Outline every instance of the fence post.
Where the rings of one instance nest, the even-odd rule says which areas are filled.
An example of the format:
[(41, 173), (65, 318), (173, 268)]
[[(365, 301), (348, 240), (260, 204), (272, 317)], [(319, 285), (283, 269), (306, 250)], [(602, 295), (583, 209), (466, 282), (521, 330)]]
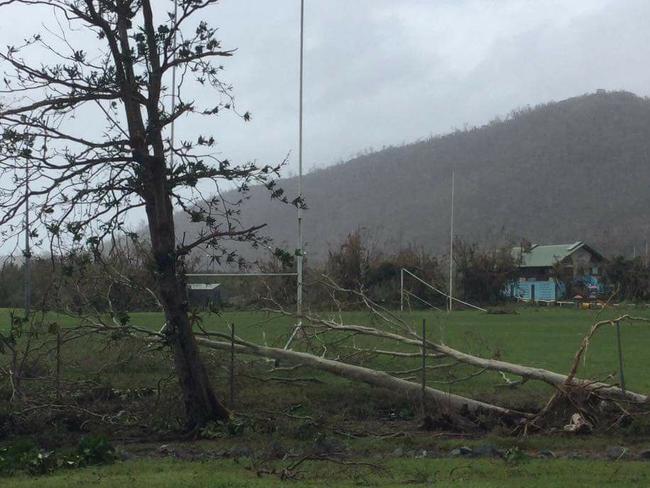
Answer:
[(422, 375), (421, 394), (421, 398), (423, 415), (426, 415), (426, 319), (422, 319)]
[(231, 342), (230, 357), (229, 380), (230, 406), (232, 409), (234, 406), (235, 397), (234, 378), (234, 373), (235, 364), (234, 366), (235, 358), (235, 324), (231, 322), (230, 326), (231, 332)]
[(620, 321), (616, 321), (617, 342), (618, 348), (619, 370), (620, 384), (621, 389), (625, 394), (626, 386), (625, 388), (624, 368), (622, 347), (621, 336)]
[(56, 341), (56, 396), (57, 400), (61, 400), (60, 386), (61, 364), (61, 334), (60, 329), (57, 328)]
[(403, 312), (404, 308), (404, 270), (405, 269), (401, 268), (400, 273), (400, 311)]

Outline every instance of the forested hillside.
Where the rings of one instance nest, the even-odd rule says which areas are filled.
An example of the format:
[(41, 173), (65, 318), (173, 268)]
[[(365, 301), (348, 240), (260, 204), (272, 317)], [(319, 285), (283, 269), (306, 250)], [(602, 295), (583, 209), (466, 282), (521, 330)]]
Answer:
[[(650, 101), (629, 92), (601, 92), (514, 111), (504, 120), (399, 147), (391, 147), (309, 174), (304, 178), (305, 198), (309, 208), (305, 213), (305, 241), (311, 259), (322, 259), (330, 247), (342, 241), (349, 232), (361, 227), (377, 247), (389, 250), (415, 244), (437, 253), (446, 253), (449, 237), (451, 172), (455, 167), (455, 234), (463, 239), (489, 245), (524, 238), (541, 243), (586, 241), (607, 253), (632, 253), (633, 245), (640, 254), (649, 229), (650, 183)], [(268, 192), (256, 188), (242, 211), (248, 223), (266, 222), (277, 243), (293, 248), (296, 234), (295, 208), (270, 203)], [(296, 195), (297, 181), (293, 177), (279, 183), (290, 195)]]

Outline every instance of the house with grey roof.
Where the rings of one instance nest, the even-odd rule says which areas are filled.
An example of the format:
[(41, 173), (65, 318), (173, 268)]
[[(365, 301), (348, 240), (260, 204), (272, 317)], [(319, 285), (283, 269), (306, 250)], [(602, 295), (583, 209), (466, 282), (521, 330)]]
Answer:
[(508, 287), (507, 294), (512, 297), (526, 301), (554, 301), (573, 297), (574, 294), (579, 294), (585, 298), (594, 297), (603, 292), (604, 286), (601, 278), (605, 259), (599, 252), (582, 241), (569, 244), (541, 245), (523, 243), (521, 246), (514, 247), (512, 251), (519, 268), (519, 278)]

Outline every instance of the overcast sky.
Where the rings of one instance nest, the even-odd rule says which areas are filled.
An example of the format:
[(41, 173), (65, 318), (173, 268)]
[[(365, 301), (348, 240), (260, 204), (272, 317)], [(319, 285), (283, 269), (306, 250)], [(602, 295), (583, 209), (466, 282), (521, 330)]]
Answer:
[[(517, 107), (570, 97), (599, 89), (626, 89), (641, 95), (649, 94), (650, 78), (650, 0), (305, 0), (305, 166), (308, 170), (343, 160), (366, 148), (408, 142), (464, 126), (482, 124)], [(253, 121), (247, 124), (230, 114), (212, 123), (222, 156), (241, 161), (277, 162), (291, 152), (287, 173), (297, 171), (297, 147), (299, 0), (222, 0), (221, 4), (205, 12), (212, 24), (219, 26), (223, 47), (239, 49), (234, 57), (224, 60), (224, 78), (234, 85), (239, 111), (251, 110)], [(10, 44), (52, 22), (50, 13), (32, 13), (29, 21), (7, 9), (0, 21), (0, 45)], [(180, 134), (206, 129), (187, 126), (179, 128)]]
[[(468, 124), (482, 124), (517, 107), (562, 99), (600, 89), (623, 89), (647, 96), (650, 86), (650, 1), (644, 0), (305, 0), (305, 167), (319, 167), (345, 159), (364, 148), (408, 142)], [(244, 125), (230, 119), (220, 121), (218, 133), (224, 153), (238, 157), (276, 160), (289, 151), (294, 151), (289, 168), (296, 169), (298, 41), (299, 0), (225, 0), (212, 13), (213, 21), (221, 26), (221, 37), (225, 45), (239, 48), (237, 55), (226, 62), (226, 77), (235, 85), (239, 107), (253, 111), (253, 123)]]

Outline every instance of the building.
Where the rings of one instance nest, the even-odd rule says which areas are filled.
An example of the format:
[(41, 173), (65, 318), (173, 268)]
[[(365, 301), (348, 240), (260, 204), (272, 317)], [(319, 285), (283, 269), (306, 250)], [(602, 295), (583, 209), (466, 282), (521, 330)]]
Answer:
[(190, 304), (193, 308), (204, 309), (208, 309), (220, 306), (221, 302), (221, 295), (220, 284), (212, 283), (187, 283), (188, 299)]
[(572, 298), (576, 295), (586, 298), (594, 298), (600, 294), (604, 293), (605, 289), (601, 278), (605, 259), (602, 255), (582, 241), (571, 244), (547, 245), (534, 245), (525, 244), (513, 248), (512, 252), (518, 264), (519, 270), (519, 277), (517, 281), (509, 285), (507, 292), (509, 296), (526, 301), (554, 301), (566, 298)]

